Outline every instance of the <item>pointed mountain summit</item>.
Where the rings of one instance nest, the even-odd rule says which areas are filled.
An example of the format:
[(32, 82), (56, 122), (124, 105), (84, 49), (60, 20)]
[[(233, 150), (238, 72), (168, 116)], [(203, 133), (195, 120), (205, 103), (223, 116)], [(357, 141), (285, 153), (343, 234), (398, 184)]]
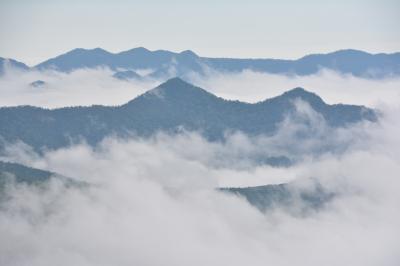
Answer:
[(201, 88), (193, 85), (189, 83), (178, 77), (170, 79), (151, 90), (150, 90), (143, 95), (145, 97), (157, 97), (163, 99), (167, 98), (174, 101), (179, 100), (195, 101), (201, 98), (205, 98), (209, 99), (213, 98), (217, 98), (216, 96)]
[(296, 112), (294, 104), (294, 99), (300, 99), (307, 103), (326, 120), (327, 125), (334, 127), (341, 127), (364, 120), (376, 121), (376, 115), (374, 111), (363, 106), (343, 105), (329, 105), (325, 103), (317, 95), (300, 88), (294, 89), (276, 97), (254, 104), (225, 100), (214, 95), (179, 78), (172, 78), (153, 89), (137, 97), (126, 104), (116, 107), (99, 106), (62, 108), (51, 110), (27, 106), (0, 108), (0, 138), (6, 143), (10, 143), (20, 140), (40, 151), (44, 148), (56, 148), (68, 146), (72, 142), (78, 142), (84, 140), (91, 145), (95, 145), (104, 138), (111, 135), (125, 137), (133, 134), (144, 137), (152, 136), (158, 132), (176, 133), (183, 129), (200, 133), (209, 140), (224, 140), (226, 132), (240, 131), (249, 135), (273, 134), (286, 115)]

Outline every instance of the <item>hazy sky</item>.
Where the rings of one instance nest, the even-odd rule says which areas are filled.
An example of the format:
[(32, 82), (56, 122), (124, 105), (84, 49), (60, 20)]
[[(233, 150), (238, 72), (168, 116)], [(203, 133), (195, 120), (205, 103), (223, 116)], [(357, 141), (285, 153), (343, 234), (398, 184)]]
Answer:
[(78, 47), (88, 48), (101, 47), (112, 52), (116, 52), (140, 46), (150, 49), (165, 49), (175, 51), (190, 49), (203, 56), (226, 57), (258, 57), (297, 58), (309, 53), (326, 52), (346, 48), (362, 49), (371, 52), (389, 52), (400, 51), (400, 2), (396, 0), (373, 0), (319, 1), (315, 0), (245, 1), (224, 0), (182, 1), (175, 0), (167, 1), (157, 0), (135, 1), (114, 0), (80, 1), (40, 0), (35, 1), (21, 0), (0, 0), (0, 56), (17, 59), (31, 65)]

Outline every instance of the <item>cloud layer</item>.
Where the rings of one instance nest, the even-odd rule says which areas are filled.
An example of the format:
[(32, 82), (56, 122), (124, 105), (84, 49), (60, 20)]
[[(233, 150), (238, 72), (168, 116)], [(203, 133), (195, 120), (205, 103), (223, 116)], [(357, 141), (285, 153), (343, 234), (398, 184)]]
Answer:
[[(37, 71), (25, 72), (21, 72), (14, 69), (8, 69), (7, 74), (0, 78), (0, 91), (2, 96), (0, 100), (0, 106), (30, 105), (51, 108), (70, 106), (86, 106), (98, 104), (101, 105), (121, 105), (150, 89), (158, 85), (159, 81), (152, 80), (134, 81), (123, 81), (112, 77), (113, 72), (105, 68), (97, 69), (85, 69), (77, 70), (68, 74), (52, 71), (43, 72)], [(29, 84), (38, 80), (45, 81), (44, 85), (35, 87)]]
[[(198, 134), (189, 132), (173, 136), (162, 134), (149, 139), (130, 138), (126, 139), (109, 138), (96, 147), (90, 147), (84, 143), (59, 150), (50, 150), (39, 156), (23, 143), (11, 145), (3, 152), (1, 159), (19, 162), (34, 167), (50, 170), (93, 184), (87, 188), (67, 188), (56, 179), (42, 187), (29, 187), (19, 184), (9, 184), (0, 203), (0, 265), (258, 265), (397, 265), (400, 260), (399, 250), (400, 198), (400, 136), (399, 102), (395, 90), (397, 80), (377, 82), (334, 76), (330, 81), (328, 73), (318, 77), (309, 77), (311, 84), (332, 84), (320, 90), (334, 101), (352, 102), (357, 99), (364, 103), (379, 104), (373, 97), (375, 84), (381, 85), (383, 118), (376, 124), (364, 123), (348, 128), (335, 130), (328, 128), (322, 118), (302, 102), (297, 102), (297, 115), (286, 119), (275, 136), (252, 138), (239, 133), (230, 136), (225, 143), (208, 142)], [(278, 207), (263, 214), (241, 198), (217, 191), (215, 187), (273, 184), (297, 180), (298, 190), (308, 190), (314, 188), (310, 178), (338, 196), (323, 209), (303, 215), (296, 215)], [(265, 76), (261, 74), (247, 72), (233, 76), (225, 75), (199, 80), (197, 84), (223, 89), (215, 93), (242, 100), (261, 99), (282, 91), (263, 92), (262, 84), (267, 84), (267, 91), (275, 86), (271, 78), (292, 82), (290, 78)], [(105, 76), (105, 70), (74, 72), (66, 77), (55, 74), (55, 85), (70, 79), (72, 85), (82, 76), (81, 90), (108, 79), (110, 85), (120, 83)], [(55, 100), (50, 93), (43, 93), (37, 98), (8, 90), (8, 97), (1, 104), (13, 105), (23, 101), (41, 104)], [(276, 168), (258, 163), (259, 156), (287, 155), (299, 163), (286, 168)], [(98, 87), (104, 95), (86, 99), (88, 103), (102, 99), (108, 104), (116, 104), (128, 95), (121, 93), (121, 98), (115, 97), (104, 87)], [(74, 96), (64, 96), (48, 107), (71, 105), (79, 102)], [(313, 138), (297, 141), (295, 132), (313, 130)], [(65, 86), (67, 92), (76, 95), (86, 95), (73, 86)], [(311, 127), (303, 128), (297, 118), (311, 120)], [(346, 92), (342, 87), (346, 82), (357, 92)], [(131, 83), (123, 83), (121, 90), (128, 94)], [(363, 91), (362, 84), (366, 84), (366, 98), (359, 98)], [(283, 91), (291, 87), (291, 83), (282, 83)], [(247, 88), (252, 92), (244, 93), (241, 88)], [(28, 80), (21, 76), (21, 84)], [(10, 84), (17, 81), (11, 77)], [(319, 148), (327, 152), (318, 153)]]
[(286, 91), (296, 87), (302, 87), (321, 96), (327, 103), (331, 104), (340, 103), (365, 105), (373, 107), (389, 104), (395, 104), (400, 102), (400, 78), (391, 78), (380, 80), (358, 78), (351, 75), (342, 75), (332, 71), (323, 69), (318, 74), (306, 76), (290, 76), (261, 73), (248, 70), (238, 73), (222, 73), (210, 70), (208, 74), (204, 77), (196, 75), (192, 75), (191, 79), (194, 84), (207, 89), (220, 96), (227, 99), (239, 100), (247, 102), (255, 102), (276, 96)]
[[(208, 69), (206, 75), (188, 74), (186, 80), (211, 92), (223, 98), (248, 102), (257, 102), (280, 94), (296, 87), (302, 87), (319, 95), (327, 102), (331, 104), (339, 103), (367, 105), (373, 107), (379, 107), (400, 102), (400, 78), (392, 78), (377, 80), (358, 78), (350, 75), (344, 76), (328, 70), (323, 70), (316, 75), (304, 76), (287, 76), (245, 71), (237, 73), (223, 73)], [(0, 106), (31, 105), (52, 108), (60, 107), (98, 104), (105, 105), (121, 105), (150, 89), (155, 87), (167, 79), (150, 79), (123, 81), (112, 77), (113, 72), (107, 68), (91, 69), (82, 69), (74, 71), (68, 74), (50, 71), (42, 72), (37, 71), (23, 72), (8, 67), (5, 75), (0, 78)], [(38, 80), (46, 82), (43, 86), (34, 87), (29, 84)]]
[[(198, 135), (170, 136), (162, 135), (152, 139), (108, 139), (95, 149), (84, 144), (48, 152), (41, 156), (16, 147), (8, 150), (8, 158), (33, 166), (54, 171), (95, 184), (87, 189), (67, 189), (55, 180), (43, 188), (29, 188), (20, 184), (7, 188), (7, 200), (1, 203), (0, 220), (0, 259), (3, 265), (144, 265), (223, 265), (264, 265), (268, 262), (277, 265), (305, 264), (310, 265), (396, 265), (399, 260), (399, 201), (400, 143), (399, 120), (394, 109), (380, 125), (369, 128), (365, 139), (349, 150), (340, 154), (327, 154), (288, 168), (273, 168), (265, 166), (238, 169), (223, 164), (218, 167), (212, 162), (221, 151), (227, 156), (236, 150), (255, 149), (245, 136), (233, 136), (234, 140), (225, 144), (208, 143)], [(216, 191), (214, 188), (232, 178), (237, 183), (242, 179), (258, 177), (264, 184), (316, 178), (323, 187), (340, 195), (323, 210), (303, 216), (294, 216), (278, 208), (263, 215), (242, 199)], [(240, 158), (232, 156), (232, 165), (242, 163)], [(264, 141), (258, 149), (268, 149), (271, 144)], [(299, 184), (299, 189), (309, 189), (310, 183)], [(350, 134), (360, 129), (348, 129)]]

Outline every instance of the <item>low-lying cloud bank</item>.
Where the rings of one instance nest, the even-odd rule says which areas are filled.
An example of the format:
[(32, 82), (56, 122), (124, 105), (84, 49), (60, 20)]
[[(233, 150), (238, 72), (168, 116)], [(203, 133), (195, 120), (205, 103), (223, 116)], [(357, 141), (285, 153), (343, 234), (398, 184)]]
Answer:
[[(36, 71), (23, 72), (13, 69), (9, 69), (4, 77), (0, 77), (0, 106), (31, 105), (41, 107), (52, 108), (72, 106), (109, 105), (119, 105), (123, 104), (148, 90), (153, 88), (161, 82), (149, 79), (137, 81), (133, 80), (129, 81), (120, 80), (113, 77), (113, 72), (106, 68), (100, 68), (98, 69), (82, 69), (69, 73), (64, 73), (53, 71), (48, 71), (44, 72)], [(42, 81), (45, 83), (34, 83), (37, 81)]]
[(250, 70), (237, 73), (223, 73), (209, 70), (207, 76), (200, 76), (195, 74), (191, 75), (191, 81), (195, 84), (206, 89), (223, 98), (248, 102), (255, 102), (276, 96), (290, 89), (297, 87), (302, 87), (307, 90), (317, 94), (330, 104), (340, 103), (364, 105), (374, 107), (390, 104), (396, 104), (400, 102), (400, 78), (390, 78), (379, 80), (367, 79), (355, 77), (351, 75), (342, 75), (334, 71), (322, 69), (318, 74), (306, 76), (298, 76), (294, 75), (290, 76), (270, 74), (251, 71)]
[[(184, 78), (188, 81), (203, 88), (223, 98), (248, 102), (255, 102), (276, 96), (295, 87), (302, 87), (319, 95), (329, 103), (359, 104), (373, 107), (400, 102), (400, 78), (392, 78), (376, 80), (359, 78), (349, 75), (343, 75), (327, 70), (321, 70), (317, 75), (303, 76), (288, 76), (254, 72), (249, 70), (237, 73), (223, 73), (208, 69), (205, 75), (189, 74)], [(102, 105), (121, 105), (165, 81), (168, 77), (162, 79), (146, 78), (138, 80), (120, 80), (112, 77), (113, 72), (107, 68), (91, 69), (79, 69), (68, 74), (52, 71), (42, 72), (38, 71), (22, 72), (8, 67), (5, 75), (0, 78), (0, 106), (31, 105), (52, 108), (70, 106), (101, 104)], [(46, 83), (29, 84), (38, 80)]]
[[(225, 143), (209, 143), (195, 133), (173, 136), (160, 135), (152, 139), (108, 139), (95, 148), (82, 144), (37, 155), (23, 145), (10, 147), (3, 156), (11, 160), (61, 173), (95, 185), (84, 189), (66, 188), (55, 180), (44, 188), (31, 188), (21, 185), (12, 185), (6, 190), (5, 199), (0, 206), (0, 264), (7, 265), (266, 265), (397, 265), (400, 260), (399, 240), (400, 208), (400, 179), (400, 121), (397, 108), (388, 108), (378, 125), (357, 125), (337, 133), (337, 139), (323, 140), (346, 144), (348, 148), (340, 152), (327, 153), (314, 158), (306, 158), (299, 164), (286, 168), (275, 168), (251, 163), (248, 154), (277, 149), (279, 141), (287, 145), (283, 150), (293, 145), (286, 129), (274, 138), (252, 139), (243, 135), (235, 135)], [(325, 188), (339, 195), (323, 209), (304, 216), (292, 215), (279, 208), (263, 214), (238, 197), (219, 192), (213, 188), (220, 186), (276, 183), (314, 178)], [(310, 189), (312, 182), (299, 183), (299, 189)], [(317, 137), (310, 147), (322, 145)], [(323, 122), (316, 119), (315, 123), (323, 129)], [(312, 116), (304, 105), (302, 111)]]

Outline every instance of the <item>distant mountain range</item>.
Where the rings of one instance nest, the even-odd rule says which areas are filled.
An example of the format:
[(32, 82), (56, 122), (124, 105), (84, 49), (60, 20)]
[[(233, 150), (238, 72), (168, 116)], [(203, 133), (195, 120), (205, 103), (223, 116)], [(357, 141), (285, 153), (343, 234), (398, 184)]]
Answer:
[(29, 106), (6, 107), (0, 108), (0, 139), (5, 143), (12, 143), (19, 140), (24, 142), (39, 151), (44, 148), (60, 148), (82, 140), (92, 145), (96, 144), (107, 136), (113, 135), (124, 137), (133, 134), (145, 137), (150, 136), (160, 131), (171, 133), (175, 133), (183, 130), (199, 132), (209, 140), (223, 140), (226, 132), (233, 132), (240, 131), (252, 136), (274, 133), (277, 129), (278, 125), (287, 115), (296, 112), (293, 100), (300, 99), (307, 103), (317, 112), (323, 116), (329, 126), (336, 127), (342, 127), (365, 119), (373, 121), (377, 118), (374, 111), (363, 106), (345, 105), (341, 104), (331, 105), (325, 104), (320, 97), (301, 88), (296, 88), (281, 95), (255, 104), (224, 100), (198, 87), (192, 85), (178, 78), (173, 78), (153, 89), (121, 106), (111, 107), (106, 106), (72, 107), (51, 110)]
[[(372, 54), (361, 51), (348, 49), (325, 54), (311, 54), (296, 60), (268, 59), (252, 59), (218, 58), (201, 57), (189, 50), (178, 53), (162, 50), (151, 51), (141, 47), (118, 53), (111, 53), (100, 48), (90, 49), (83, 49), (79, 48), (45, 61), (31, 68), (39, 70), (55, 70), (63, 72), (68, 72), (79, 69), (86, 68), (107, 67), (116, 72), (133, 71), (122, 74), (117, 74), (116, 77), (127, 78), (137, 78), (135, 71), (142, 69), (152, 69), (148, 77), (167, 78), (175, 76), (185, 77), (191, 73), (204, 74), (210, 69), (225, 72), (239, 72), (247, 69), (259, 72), (288, 75), (309, 75), (314, 74), (323, 69), (333, 70), (341, 74), (351, 74), (358, 77), (371, 78), (381, 78), (400, 75), (400, 53), (384, 54), (386, 53)], [(27, 66), (14, 60), (10, 60), (15, 67), (27, 70)], [(5, 59), (0, 58), (0, 65), (2, 65)], [(0, 73), (4, 67), (0, 66)]]

